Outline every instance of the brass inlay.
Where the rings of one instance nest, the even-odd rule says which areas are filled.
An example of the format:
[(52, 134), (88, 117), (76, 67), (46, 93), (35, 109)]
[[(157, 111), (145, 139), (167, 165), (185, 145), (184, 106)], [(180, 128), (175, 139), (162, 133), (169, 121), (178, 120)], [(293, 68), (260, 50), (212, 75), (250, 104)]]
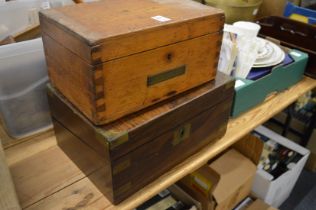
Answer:
[(118, 195), (123, 193), (131, 189), (132, 185), (132, 184), (133, 183), (129, 182), (123, 185), (117, 189), (115, 194)]
[(129, 167), (131, 166), (131, 160), (129, 159), (127, 159), (118, 164), (113, 167), (113, 175), (115, 175), (125, 170)]
[(172, 145), (175, 146), (182, 142), (190, 136), (191, 128), (191, 124), (189, 123), (179, 128), (174, 132), (174, 136), (172, 141)]
[(110, 148), (111, 150), (122, 144), (126, 143), (129, 139), (129, 137), (128, 132), (115, 132), (111, 131), (109, 132), (105, 132), (104, 134), (107, 138), (109, 142), (110, 146)]
[(148, 76), (147, 81), (147, 86), (151, 86), (159, 83), (176, 77), (181, 75), (185, 74), (186, 68), (186, 66), (183, 66), (170, 70), (157, 74), (156, 75)]

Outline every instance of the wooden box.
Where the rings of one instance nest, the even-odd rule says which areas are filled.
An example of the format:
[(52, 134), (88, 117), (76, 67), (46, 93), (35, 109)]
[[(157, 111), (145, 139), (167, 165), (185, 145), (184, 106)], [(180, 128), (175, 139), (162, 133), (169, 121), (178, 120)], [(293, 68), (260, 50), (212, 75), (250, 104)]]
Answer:
[(188, 0), (108, 0), (94, 3), (74, 5), (55, 9), (41, 11), (40, 16), (41, 27), (49, 74), (52, 85), (58, 89), (70, 102), (95, 124), (104, 124), (163, 100), (214, 79), (218, 61), (222, 37), (222, 30), (224, 22), (224, 15), (222, 11)]
[[(104, 177), (105, 181), (108, 185), (105, 195), (110, 201), (116, 204), (134, 193), (173, 167), (211, 142), (223, 136), (226, 130), (232, 103), (234, 88), (234, 81), (222, 74), (218, 74), (216, 80), (177, 96), (138, 112), (103, 126), (95, 126), (75, 109), (63, 96), (50, 86), (48, 91), (49, 101), (55, 127), (56, 136), (58, 141), (62, 140), (67, 136), (72, 136), (66, 138), (75, 138), (79, 141), (89, 145), (104, 161), (107, 172)], [(64, 135), (65, 131), (69, 131), (72, 135)], [(76, 163), (76, 157), (72, 160)]]
[(293, 49), (297, 49), (308, 54), (308, 58), (309, 56), (307, 67), (305, 71), (306, 75), (315, 79), (316, 79), (316, 46), (315, 42), (316, 34), (316, 27), (313, 25), (304, 23), (284, 17), (276, 16), (269, 16), (259, 19), (257, 22), (261, 27), (259, 35), (266, 37), (270, 37), (279, 40), (281, 45)]

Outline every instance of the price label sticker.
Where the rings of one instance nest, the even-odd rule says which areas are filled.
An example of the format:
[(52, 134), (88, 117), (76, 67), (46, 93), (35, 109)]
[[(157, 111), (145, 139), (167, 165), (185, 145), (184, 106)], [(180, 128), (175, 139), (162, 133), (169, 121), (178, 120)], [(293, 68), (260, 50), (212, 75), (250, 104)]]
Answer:
[(162, 16), (159, 15), (157, 16), (150, 17), (153, 19), (160, 22), (166, 22), (171, 20), (172, 19)]
[(257, 15), (259, 10), (257, 9), (259, 8), (255, 9), (254, 8), (253, 15), (254, 16), (256, 16)]

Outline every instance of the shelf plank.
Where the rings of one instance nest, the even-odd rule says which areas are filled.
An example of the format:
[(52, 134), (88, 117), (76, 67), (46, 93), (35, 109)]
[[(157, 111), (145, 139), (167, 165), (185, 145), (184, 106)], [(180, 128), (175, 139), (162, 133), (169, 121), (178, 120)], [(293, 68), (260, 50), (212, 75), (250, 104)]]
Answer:
[(39, 139), (35, 137), (36, 141), (26, 141), (9, 148), (5, 150), (8, 164), (12, 174), (12, 177), (16, 186), (16, 189), (20, 202), (22, 208), (26, 208), (39, 201), (76, 182), (81, 179), (85, 178), (87, 173), (88, 174), (92, 173), (101, 167), (99, 160), (99, 156), (92, 151), (81, 154), (76, 152), (87, 148), (82, 145), (69, 145), (69, 147), (73, 153), (78, 153), (77, 158), (82, 164), (82, 168), (79, 169), (57, 145), (56, 138), (51, 130), (51, 136), (47, 138)]
[(21, 209), (16, 193), (13, 181), (8, 167), (7, 164), (6, 158), (3, 149), (1, 141), (0, 142), (0, 186), (1, 184), (0, 191), (0, 209), (4, 209), (17, 210)]
[[(113, 206), (109, 202), (94, 185), (89, 179), (95, 179), (102, 187), (103, 181), (102, 176), (103, 170), (98, 166), (87, 164), (92, 160), (97, 161), (92, 151), (90, 157), (82, 157), (78, 153), (78, 157), (87, 163), (84, 173), (75, 166), (71, 161), (58, 147), (55, 143), (54, 136), (46, 137), (39, 141), (37, 136), (37, 141), (29, 140), (5, 149), (9, 165), (17, 190), (20, 201), (22, 207), (28, 209), (75, 209), (79, 208), (100, 209), (133, 209), (164, 189), (168, 187), (183, 177), (199, 168), (211, 159), (229, 147), (256, 127), (269, 119), (292, 103), (300, 96), (306, 92), (316, 87), (316, 80), (305, 77), (302, 81), (288, 90), (282, 92), (268, 98), (264, 103), (235, 119), (231, 119), (229, 123), (227, 132), (223, 138), (207, 146), (200, 151), (159, 178), (117, 206)], [(23, 153), (25, 147), (34, 152), (29, 155)], [(36, 151), (37, 146), (40, 150)]]

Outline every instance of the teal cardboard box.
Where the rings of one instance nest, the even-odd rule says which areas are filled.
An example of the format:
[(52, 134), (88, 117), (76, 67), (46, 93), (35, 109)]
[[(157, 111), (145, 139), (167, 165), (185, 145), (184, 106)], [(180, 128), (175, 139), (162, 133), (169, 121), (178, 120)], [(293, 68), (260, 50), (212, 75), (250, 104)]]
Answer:
[(285, 66), (281, 64), (273, 68), (271, 73), (259, 79), (254, 81), (245, 79), (236, 78), (235, 94), (234, 99), (231, 115), (232, 117), (236, 117), (245, 112), (256, 106), (264, 101), (268, 95), (274, 92), (279, 92), (284, 90), (300, 81), (303, 77), (305, 68), (307, 64), (308, 58), (307, 54), (297, 50), (288, 50), (288, 52), (294, 60), (294, 62)]

